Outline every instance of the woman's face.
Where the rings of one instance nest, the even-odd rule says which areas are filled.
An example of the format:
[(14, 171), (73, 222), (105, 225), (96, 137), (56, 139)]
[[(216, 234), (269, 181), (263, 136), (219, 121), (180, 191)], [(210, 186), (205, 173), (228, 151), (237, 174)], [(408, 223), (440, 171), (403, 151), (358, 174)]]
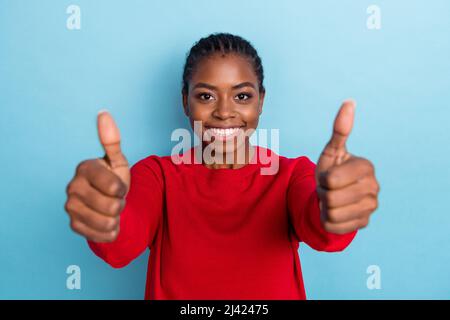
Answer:
[(262, 109), (264, 97), (264, 92), (259, 92), (259, 82), (252, 65), (245, 57), (234, 53), (223, 54), (217, 53), (203, 59), (197, 64), (190, 81), (187, 94), (183, 94), (183, 104), (185, 113), (189, 117), (191, 125), (194, 129), (194, 121), (201, 121), (201, 134), (213, 138), (203, 142), (204, 147), (213, 142), (215, 153), (231, 153), (243, 148), (246, 138), (242, 134), (250, 129), (256, 129)]

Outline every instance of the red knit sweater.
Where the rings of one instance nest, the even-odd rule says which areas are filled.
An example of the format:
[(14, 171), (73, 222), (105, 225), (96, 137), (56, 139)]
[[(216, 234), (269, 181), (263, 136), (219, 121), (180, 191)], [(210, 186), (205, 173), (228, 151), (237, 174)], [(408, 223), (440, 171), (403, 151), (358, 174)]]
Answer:
[[(150, 248), (145, 299), (306, 299), (298, 251), (300, 241), (319, 251), (340, 251), (347, 247), (356, 235), (356, 231), (345, 235), (327, 233), (322, 227), (314, 174), (315, 165), (306, 157), (288, 158), (276, 155), (269, 149), (256, 146), (255, 162), (238, 169), (209, 169), (201, 164), (174, 164), (170, 156), (161, 157), (153, 155), (138, 161), (131, 169), (131, 186), (126, 198), (126, 205), (121, 214), (120, 234), (114, 243), (88, 243), (93, 252), (113, 267), (118, 268), (125, 266), (147, 249)], [(260, 159), (261, 152), (279, 158), (279, 169), (276, 175), (262, 175), (259, 170), (266, 165)], [(187, 153), (193, 155), (193, 148)]]

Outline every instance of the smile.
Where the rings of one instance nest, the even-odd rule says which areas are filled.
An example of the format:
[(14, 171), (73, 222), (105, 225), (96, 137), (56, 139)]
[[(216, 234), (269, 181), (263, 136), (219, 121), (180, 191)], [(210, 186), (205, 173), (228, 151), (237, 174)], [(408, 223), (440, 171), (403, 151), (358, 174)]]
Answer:
[(237, 133), (240, 128), (238, 127), (234, 128), (225, 128), (227, 129), (219, 128), (209, 128), (209, 129), (213, 134), (221, 136), (227, 136), (232, 135), (236, 133)]
[(217, 128), (209, 127), (211, 128), (207, 128), (206, 132), (209, 136), (213, 136), (221, 140), (226, 140), (234, 137), (237, 136), (241, 128), (242, 127), (222, 128)]

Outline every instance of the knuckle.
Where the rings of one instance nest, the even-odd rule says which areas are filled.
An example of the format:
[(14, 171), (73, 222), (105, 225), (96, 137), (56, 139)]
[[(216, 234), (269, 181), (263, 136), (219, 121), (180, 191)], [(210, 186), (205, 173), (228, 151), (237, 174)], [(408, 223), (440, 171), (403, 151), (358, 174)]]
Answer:
[(340, 235), (344, 233), (342, 229), (342, 228), (337, 227), (330, 225), (329, 224), (328, 228), (326, 228), (327, 231), (331, 233)]
[(64, 205), (64, 210), (69, 213), (70, 211), (70, 209), (69, 200), (67, 200)]
[(79, 186), (78, 181), (79, 180), (75, 179), (68, 184), (66, 188), (66, 192), (67, 196), (69, 196), (75, 193), (79, 190)]
[(110, 210), (109, 210), (112, 215), (116, 216), (120, 214), (121, 208), (121, 204), (120, 200), (113, 200), (112, 202), (111, 200)]
[(367, 208), (368, 211), (372, 212), (378, 208), (378, 200), (376, 196), (371, 196), (367, 198), (366, 203), (364, 207)]
[(371, 191), (374, 195), (378, 194), (378, 191), (379, 187), (378, 182), (374, 179), (372, 178), (369, 185)]
[(372, 203), (371, 210), (374, 211), (378, 208), (378, 199), (375, 198), (373, 202)]
[(336, 234), (340, 233), (339, 232), (339, 228), (334, 225), (333, 224), (329, 222), (325, 222), (324, 225), (324, 229), (328, 232)]
[(369, 218), (367, 217), (363, 218), (362, 218), (359, 223), (359, 228), (364, 228), (368, 226), (369, 222)]
[(329, 222), (325, 221), (323, 224), (324, 229), (328, 232), (332, 232), (332, 226)]
[(113, 218), (106, 218), (104, 222), (104, 229), (108, 231), (114, 231), (117, 227), (117, 219)]
[(330, 186), (331, 180), (330, 176), (331, 174), (329, 170), (325, 171), (324, 171), (319, 174), (319, 184), (324, 187), (328, 188)]
[(378, 195), (378, 193), (375, 187), (370, 187), (365, 193), (371, 197), (371, 198), (376, 199)]
[(380, 185), (376, 180), (375, 182), (375, 188), (377, 195), (380, 191)]
[(120, 191), (120, 187), (121, 187), (119, 182), (115, 181), (113, 182), (109, 185), (109, 190), (110, 194), (116, 194)]
[(81, 162), (77, 165), (76, 170), (76, 174), (79, 175), (77, 174), (82, 174), (85, 170), (88, 164), (88, 162), (89, 161), (85, 160)]
[(80, 179), (74, 179), (67, 185), (66, 189), (66, 193), (69, 198), (74, 195), (77, 196), (79, 196), (83, 194), (84, 189), (81, 183)]
[(335, 195), (334, 193), (330, 191), (326, 191), (324, 194), (324, 199), (326, 204), (329, 205), (333, 205), (335, 201)]
[(80, 225), (77, 220), (73, 219), (71, 219), (70, 224), (70, 228), (74, 231), (78, 233), (79, 233)]
[(118, 231), (120, 227), (120, 218), (118, 217), (114, 219), (114, 223), (113, 226), (114, 230)]
[(372, 162), (367, 159), (363, 159), (364, 163), (367, 168), (367, 171), (372, 174), (375, 172), (375, 168)]
[(75, 209), (75, 204), (73, 200), (73, 198), (69, 198), (66, 202), (64, 206), (66, 212), (71, 213), (73, 213)]
[(112, 242), (116, 240), (118, 235), (118, 232), (115, 230), (112, 231), (107, 233), (105, 237), (105, 240), (108, 242)]
[(333, 209), (329, 209), (327, 213), (328, 220), (332, 222), (337, 222), (339, 220), (339, 216), (337, 210)]
[(326, 185), (331, 188), (337, 184), (339, 180), (339, 178), (338, 174), (334, 173), (335, 172), (330, 172), (325, 178)]
[(71, 182), (67, 184), (66, 189), (66, 194), (69, 195), (71, 194), (69, 193), (72, 193), (74, 187), (73, 186), (73, 181), (71, 181)]

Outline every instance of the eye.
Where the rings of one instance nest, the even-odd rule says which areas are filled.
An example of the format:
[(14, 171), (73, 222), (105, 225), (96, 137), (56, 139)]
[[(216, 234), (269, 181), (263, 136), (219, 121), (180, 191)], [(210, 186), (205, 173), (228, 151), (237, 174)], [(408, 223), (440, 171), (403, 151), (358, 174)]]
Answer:
[(240, 94), (236, 95), (235, 99), (239, 100), (240, 101), (244, 101), (249, 99), (253, 96), (251, 94), (247, 93), (238, 93)]
[(199, 99), (202, 100), (206, 101), (214, 99), (212, 98), (214, 97), (210, 94), (206, 93), (200, 93), (198, 96)]

